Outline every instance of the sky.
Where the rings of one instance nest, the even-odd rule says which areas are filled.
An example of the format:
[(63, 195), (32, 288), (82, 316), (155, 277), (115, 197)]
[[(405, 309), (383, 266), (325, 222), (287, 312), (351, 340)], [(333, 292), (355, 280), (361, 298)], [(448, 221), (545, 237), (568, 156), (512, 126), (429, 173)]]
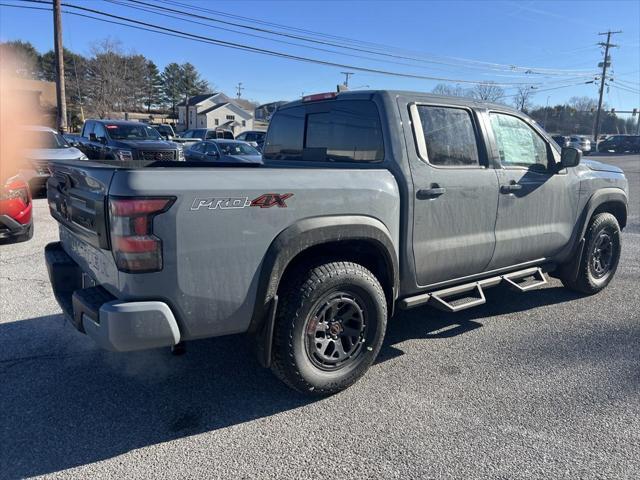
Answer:
[[(149, 7), (121, 0), (62, 0), (66, 3), (95, 9), (197, 35), (339, 64), (405, 74), (452, 79), (446, 82), (421, 78), (406, 78), (356, 70), (346, 66), (321, 65), (270, 56), (133, 29), (67, 14), (63, 14), (63, 42), (69, 50), (88, 55), (93, 45), (106, 38), (120, 41), (123, 51), (144, 54), (162, 68), (169, 62), (191, 62), (217, 90), (235, 96), (237, 83), (242, 81), (242, 97), (263, 103), (278, 100), (293, 100), (303, 94), (332, 91), (344, 80), (343, 70), (354, 72), (349, 81), (351, 89), (367, 88), (430, 91), (439, 83), (469, 87), (474, 86), (460, 81), (493, 81), (504, 84), (507, 95), (515, 95), (517, 84), (538, 84), (533, 102), (538, 105), (563, 103), (573, 96), (597, 97), (597, 85), (583, 83), (593, 79), (599, 72), (597, 65), (602, 59), (602, 48), (596, 44), (607, 39), (598, 32), (623, 30), (611, 40), (620, 47), (611, 50), (613, 81), (603, 97), (609, 107), (624, 110), (640, 107), (640, 2), (640, 1), (330, 1), (280, 1), (142, 0), (160, 7), (171, 8), (210, 18), (307, 37), (313, 36), (326, 43), (311, 42), (223, 24), (196, 17), (186, 17), (198, 24), (166, 16), (178, 14), (166, 11), (160, 14), (133, 9)], [(0, 40), (29, 40), (41, 53), (50, 50), (54, 44), (51, 12), (0, 7)], [(0, 0), (0, 4), (43, 6), (11, 0)], [(343, 50), (340, 46), (349, 45), (357, 50)]]

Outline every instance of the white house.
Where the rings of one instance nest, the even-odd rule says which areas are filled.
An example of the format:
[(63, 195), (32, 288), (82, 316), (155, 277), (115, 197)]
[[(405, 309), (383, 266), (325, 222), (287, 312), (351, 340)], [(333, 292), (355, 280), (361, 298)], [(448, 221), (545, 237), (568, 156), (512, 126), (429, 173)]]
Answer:
[(236, 136), (244, 131), (253, 129), (254, 112), (246, 110), (222, 93), (211, 93), (191, 97), (188, 101), (188, 112), (187, 105), (184, 101), (178, 104), (178, 128), (180, 131), (197, 128), (218, 128), (231, 130)]

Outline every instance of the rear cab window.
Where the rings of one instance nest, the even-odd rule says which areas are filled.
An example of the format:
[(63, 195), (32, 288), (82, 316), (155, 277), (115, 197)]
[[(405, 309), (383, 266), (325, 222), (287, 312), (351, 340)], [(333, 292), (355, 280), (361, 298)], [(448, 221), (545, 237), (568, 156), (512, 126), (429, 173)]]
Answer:
[(367, 100), (336, 100), (325, 102), (311, 103), (278, 110), (273, 117), (266, 139), (263, 156), (265, 160), (292, 160), (316, 162), (381, 162), (384, 158), (384, 144), (379, 112), (374, 102)]

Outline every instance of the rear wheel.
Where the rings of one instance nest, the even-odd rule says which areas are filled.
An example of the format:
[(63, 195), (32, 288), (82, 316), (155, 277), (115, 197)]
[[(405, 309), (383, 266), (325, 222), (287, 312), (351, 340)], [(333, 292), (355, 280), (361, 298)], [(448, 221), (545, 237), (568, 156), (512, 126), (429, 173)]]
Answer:
[(358, 264), (350, 262), (331, 262), (312, 268), (304, 269), (294, 276), (281, 295), (281, 304), (276, 317), (272, 369), (275, 374), (289, 386), (301, 392), (319, 395), (328, 395), (343, 390), (357, 381), (375, 360), (384, 339), (387, 317), (386, 299), (379, 281), (369, 270)]
[(569, 278), (569, 275), (562, 275), (561, 280), (566, 287), (572, 290), (588, 294), (594, 294), (605, 288), (613, 278), (618, 266), (621, 250), (620, 228), (616, 218), (611, 213), (600, 213), (593, 217), (585, 237), (585, 245), (579, 263), (578, 274), (575, 279)]

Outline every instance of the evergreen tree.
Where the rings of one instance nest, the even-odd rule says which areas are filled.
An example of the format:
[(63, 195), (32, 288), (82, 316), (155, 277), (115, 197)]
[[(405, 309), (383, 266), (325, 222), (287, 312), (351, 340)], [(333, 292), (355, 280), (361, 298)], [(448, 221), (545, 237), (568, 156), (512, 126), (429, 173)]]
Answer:
[(162, 93), (163, 100), (169, 105), (171, 106), (171, 111), (174, 118), (178, 117), (176, 107), (182, 97), (182, 86), (181, 82), (182, 76), (182, 70), (179, 64), (175, 63), (171, 63), (166, 65), (161, 76), (163, 84)]

